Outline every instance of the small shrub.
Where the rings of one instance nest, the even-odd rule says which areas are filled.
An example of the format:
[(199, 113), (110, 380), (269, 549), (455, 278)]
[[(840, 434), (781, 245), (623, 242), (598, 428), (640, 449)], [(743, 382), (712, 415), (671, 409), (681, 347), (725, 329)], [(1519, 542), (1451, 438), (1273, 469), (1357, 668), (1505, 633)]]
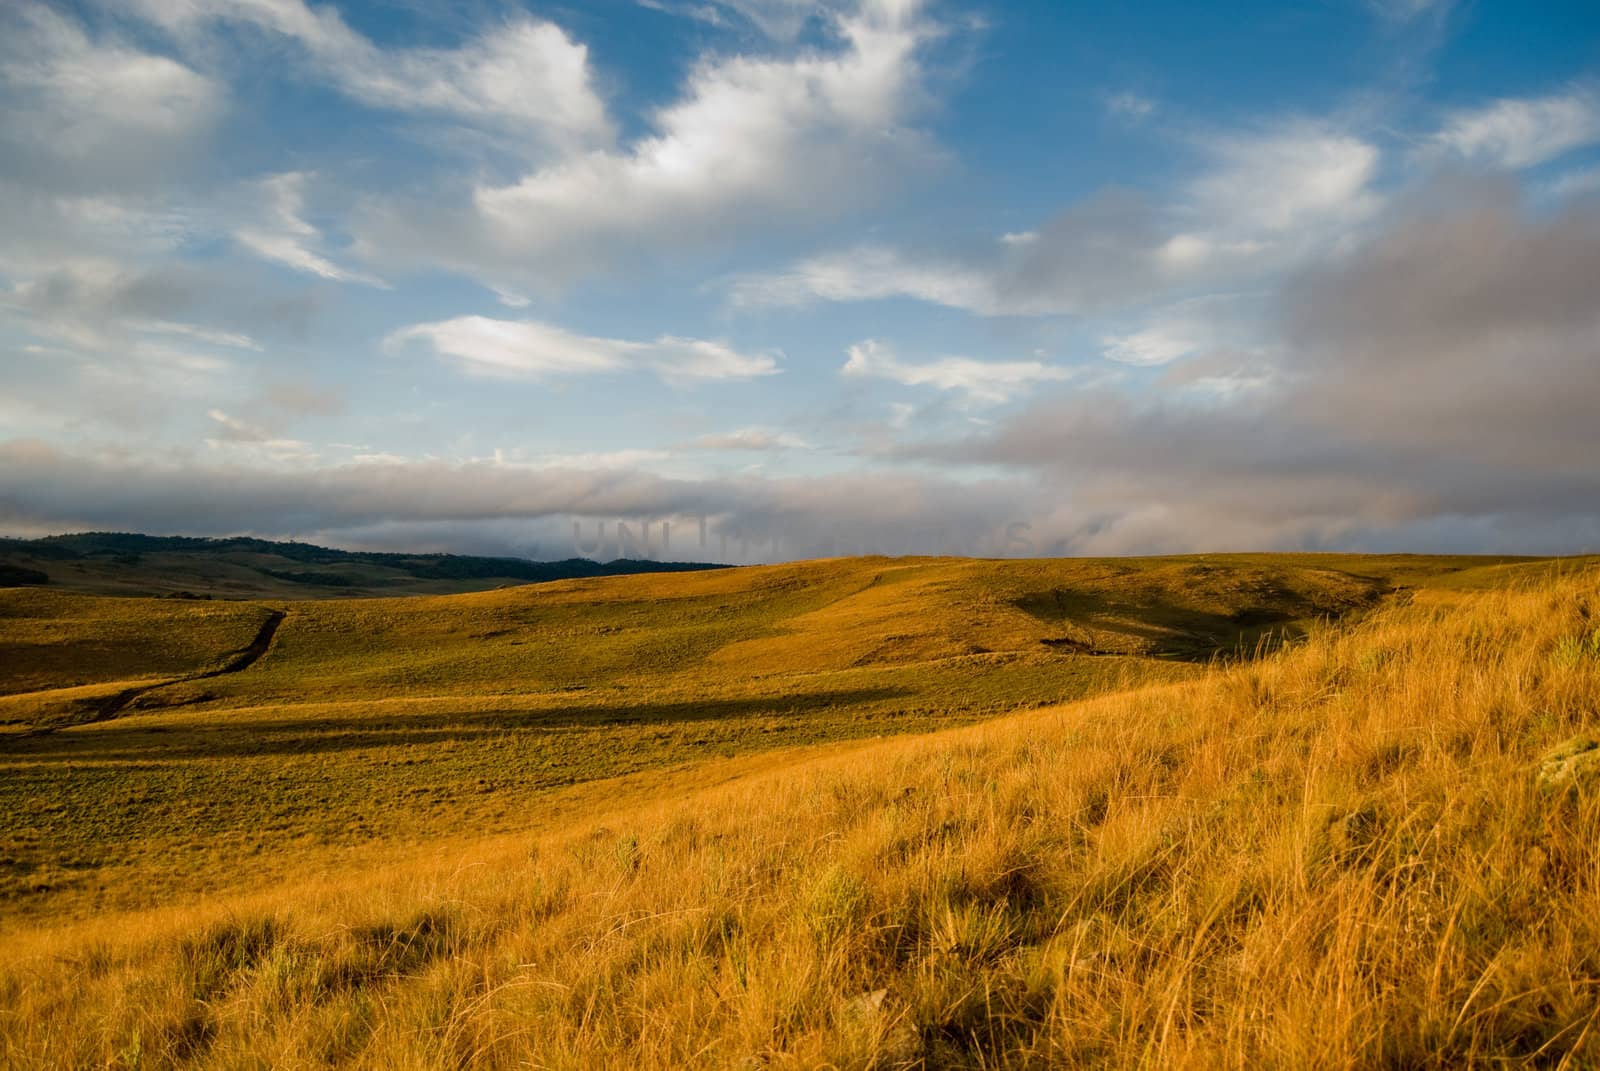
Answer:
[(1600, 626), (1589, 633), (1565, 636), (1558, 641), (1552, 653), (1552, 660), (1555, 664), (1564, 668), (1575, 668), (1583, 664), (1600, 660)]

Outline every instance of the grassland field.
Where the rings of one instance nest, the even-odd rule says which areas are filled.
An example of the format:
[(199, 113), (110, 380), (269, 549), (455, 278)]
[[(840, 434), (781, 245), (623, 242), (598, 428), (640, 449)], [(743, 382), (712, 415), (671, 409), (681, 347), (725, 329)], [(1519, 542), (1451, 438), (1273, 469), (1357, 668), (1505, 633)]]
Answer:
[[(1524, 879), (1441, 872), (1420, 917), (1389, 864), (1416, 869), (1443, 821), (1466, 856), (1544, 858), (1547, 908), (1592, 912), (1600, 868), (1574, 840), (1600, 824), (1586, 797), (1535, 838), (1539, 796), (1477, 797), (1595, 718), (1591, 561), (1307, 554), (1104, 560), (845, 559), (723, 571), (582, 579), (428, 598), (222, 601), (106, 598), (35, 588), (0, 589), (0, 1055), (16, 1066), (1428, 1066), (1430, 1044), (1466, 1061), (1592, 1052), (1600, 951), (1569, 917), (1547, 968), (1463, 948), (1467, 897), (1490, 915), (1494, 881)], [(1343, 1023), (1298, 1041), (1251, 1015), (1310, 1016), (1330, 998)], [(1474, 942), (1558, 939), (1473, 915)], [(1513, 986), (1565, 988), (1540, 1029)], [(1310, 941), (1356, 942), (1325, 962), (1283, 959)], [(1330, 915), (1332, 889), (1348, 883), (1367, 922)], [(1358, 926), (1410, 928), (1375, 951)], [(1412, 992), (1418, 964), (1434, 955), (1432, 991)]]

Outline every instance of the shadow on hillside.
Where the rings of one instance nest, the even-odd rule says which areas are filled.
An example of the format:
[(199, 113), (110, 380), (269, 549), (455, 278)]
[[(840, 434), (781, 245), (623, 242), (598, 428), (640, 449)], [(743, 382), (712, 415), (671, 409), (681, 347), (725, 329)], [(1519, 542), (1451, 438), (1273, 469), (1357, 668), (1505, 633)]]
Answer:
[(1346, 602), (1319, 603), (1289, 589), (1272, 589), (1264, 599), (1252, 599), (1233, 611), (1223, 612), (1176, 605), (1163, 600), (1113, 596), (1091, 591), (1056, 589), (1028, 594), (1014, 600), (1013, 605), (1044, 624), (1065, 630), (1066, 636), (1041, 642), (1081, 653), (1106, 654), (1139, 654), (1176, 661), (1200, 663), (1244, 657), (1305, 635), (1307, 620), (1336, 617), (1373, 605), (1380, 593)]
[(435, 713), (395, 716), (242, 720), (205, 727), (140, 726), (135, 719), (83, 730), (65, 729), (49, 734), (0, 737), (0, 758), (36, 762), (162, 762), (185, 759), (315, 754), (377, 748), (479, 740), (523, 732), (562, 732), (621, 726), (674, 726), (762, 716), (781, 718), (809, 715), (910, 696), (905, 689), (875, 688), (823, 692), (778, 698), (766, 697), (617, 705), (579, 704), (524, 711)]

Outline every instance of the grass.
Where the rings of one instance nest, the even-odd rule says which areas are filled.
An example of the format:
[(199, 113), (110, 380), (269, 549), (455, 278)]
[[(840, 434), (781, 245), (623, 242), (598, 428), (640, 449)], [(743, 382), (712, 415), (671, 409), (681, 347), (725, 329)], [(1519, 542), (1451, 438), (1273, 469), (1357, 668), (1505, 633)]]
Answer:
[[(294, 604), (269, 656), (245, 672), (210, 680), (216, 698), (5, 741), (4, 801), (23, 881), (61, 872), (59, 888), (11, 894), (0, 962), (0, 1062), (10, 1066), (882, 1066), (1588, 1066), (1600, 1059), (1600, 876), (1592, 846), (1600, 832), (1600, 749), (1570, 743), (1596, 730), (1600, 663), (1587, 653), (1600, 613), (1600, 583), (1574, 566), (1268, 558), (1140, 561), (1119, 576), (1101, 563), (842, 562), (690, 576), (586, 582), (418, 603), (349, 605), (365, 632), (339, 629), (339, 603)], [(1245, 662), (1198, 662), (1203, 639), (1231, 651), (1272, 613), (1295, 641)], [(1103, 657), (1053, 643), (1071, 626), (1089, 648), (1138, 651)], [(983, 724), (890, 740), (860, 738), (980, 719)], [(1079, 695), (1079, 701), (997, 718), (1004, 709)], [(1339, 626), (1284, 615), (1353, 610)]]
[(254, 604), (221, 602), (197, 603), (150, 599), (98, 599), (28, 588), (0, 589), (0, 696), (39, 690), (167, 679), (205, 670), (226, 653), (248, 644), (270, 611)]
[[(241, 884), (240, 860), (256, 875), (291, 876), (317, 858), (383, 843), (398, 852), (465, 828), (488, 834), (522, 829), (561, 792), (598, 781), (843, 740), (936, 730), (1012, 711), (1203, 673), (1205, 661), (1256, 649), (1269, 636), (1295, 635), (1318, 617), (1364, 611), (1397, 586), (1520, 567), (1503, 560), (1218, 556), (1205, 558), (1007, 562), (859, 559), (690, 574), (579, 580), (439, 598), (323, 600), (263, 604), (90, 598), (22, 588), (0, 593), (0, 650), (13, 674), (0, 680), (0, 720), (17, 730), (0, 741), (0, 921), (135, 908)], [(286, 613), (265, 656), (240, 673), (183, 680), (228, 664), (274, 613)]]

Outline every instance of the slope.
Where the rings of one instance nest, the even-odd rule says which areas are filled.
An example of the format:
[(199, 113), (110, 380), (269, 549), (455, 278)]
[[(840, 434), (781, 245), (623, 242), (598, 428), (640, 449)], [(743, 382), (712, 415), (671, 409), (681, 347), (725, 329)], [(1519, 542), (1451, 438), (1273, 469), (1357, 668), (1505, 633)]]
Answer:
[(1600, 753), (1593, 737), (1600, 693), (1600, 581), (1587, 574), (1525, 578), (1510, 589), (1422, 592), (1343, 627), (1317, 628), (1292, 648), (1174, 685), (1131, 690), (930, 736), (869, 743), (682, 799), (595, 814), (551, 834), (452, 847), (436, 861), (397, 867), (382, 880), (269, 890), (213, 907), (45, 933), (13, 945), (0, 976), (5, 1062), (17, 1067), (106, 1064), (136, 1056), (141, 1066), (230, 1066), (258, 1059), (281, 1066), (799, 1067), (1586, 1066), (1600, 1056), (1600, 877), (1592, 849), (1600, 835)]
[[(0, 720), (14, 730), (0, 740), (0, 915), (35, 917), (137, 906), (293, 873), (361, 849), (403, 851), (469, 830), (484, 834), (524, 829), (556, 792), (609, 778), (677, 770), (762, 752), (963, 724), (983, 717), (1201, 673), (1206, 661), (1302, 631), (1313, 618), (1367, 611), (1402, 579), (1435, 581), (1493, 567), (1478, 559), (1229, 556), (1188, 559), (1009, 561), (853, 559), (688, 574), (601, 578), (438, 598), (319, 600), (257, 604), (83, 598), (21, 589), (0, 596)], [(219, 676), (279, 612), (270, 652), (243, 671)]]

